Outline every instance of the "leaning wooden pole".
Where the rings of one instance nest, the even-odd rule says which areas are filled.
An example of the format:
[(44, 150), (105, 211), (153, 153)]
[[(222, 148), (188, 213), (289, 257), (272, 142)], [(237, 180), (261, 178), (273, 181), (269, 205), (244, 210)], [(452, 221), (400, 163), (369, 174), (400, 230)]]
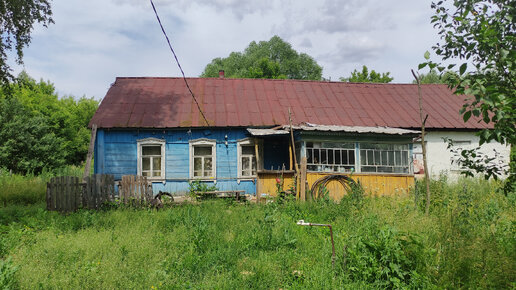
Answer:
[(290, 106), (288, 109), (289, 118), (290, 132), (292, 151), (293, 154), (295, 173), (296, 183), (296, 196), (299, 200), (300, 198), (300, 182), (303, 182), (300, 179), (299, 169), (296, 156), (296, 150), (294, 140), (292, 124), (291, 111)]
[(423, 119), (423, 113), (422, 96), (420, 80), (419, 79), (413, 70), (411, 71), (417, 83), (418, 87), (419, 107), (421, 126), (421, 139), (423, 159), (424, 171), (425, 176), (426, 192), (426, 199), (425, 214), (428, 215), (430, 207), (430, 200), (431, 196), (429, 184), (430, 182), (428, 170), (426, 150), (425, 137), (425, 125), (428, 115)]
[(90, 171), (92, 158), (95, 141), (96, 137), (97, 127), (96, 123), (92, 125), (92, 130), (91, 135), (90, 142), (88, 150), (85, 168), (83, 176), (83, 180), (84, 180), (90, 175)]

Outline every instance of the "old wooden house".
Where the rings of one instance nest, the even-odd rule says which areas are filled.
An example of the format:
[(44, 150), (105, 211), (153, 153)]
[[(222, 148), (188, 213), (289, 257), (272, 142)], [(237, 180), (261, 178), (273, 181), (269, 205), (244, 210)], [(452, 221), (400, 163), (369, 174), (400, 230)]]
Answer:
[[(144, 175), (152, 181), (154, 193), (160, 190), (180, 195), (188, 192), (190, 182), (197, 180), (215, 185), (220, 191), (242, 190), (250, 194), (276, 194), (276, 178), (282, 177), (284, 190), (292, 185), (295, 167), (306, 170), (306, 180), (309, 188), (316, 179), (329, 174), (352, 174), (354, 179), (360, 179), (365, 188), (373, 194), (391, 194), (405, 191), (414, 184), (413, 145), (420, 132), (417, 86), (410, 84), (367, 84), (312, 81), (214, 78), (187, 78), (188, 83), (196, 99), (193, 98), (183, 78), (126, 77), (115, 80), (90, 123), (98, 126), (94, 157), (94, 173), (112, 173), (118, 181), (123, 175)], [(474, 132), (487, 126), (472, 119), (465, 124), (459, 112), (465, 97), (454, 95), (445, 85), (423, 85), (422, 90), (429, 134), (460, 136), (473, 143)], [(337, 199), (345, 193), (334, 188), (330, 194)], [(434, 146), (446, 146), (440, 140)]]

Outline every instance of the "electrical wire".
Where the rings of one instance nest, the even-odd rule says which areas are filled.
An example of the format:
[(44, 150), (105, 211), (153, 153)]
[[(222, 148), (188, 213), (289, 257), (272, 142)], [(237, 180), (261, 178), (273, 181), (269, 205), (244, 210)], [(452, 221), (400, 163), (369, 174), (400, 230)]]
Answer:
[(182, 74), (184, 82), (197, 106), (198, 109), (207, 125), (207, 126), (211, 126), (210, 125), (201, 108), (196, 98), (189, 85), (185, 76), (185, 74), (180, 64), (176, 54), (171, 44), (168, 36), (161, 22), (154, 4), (152, 0), (150, 0), (150, 2), (154, 11), (156, 17), (170, 49)]

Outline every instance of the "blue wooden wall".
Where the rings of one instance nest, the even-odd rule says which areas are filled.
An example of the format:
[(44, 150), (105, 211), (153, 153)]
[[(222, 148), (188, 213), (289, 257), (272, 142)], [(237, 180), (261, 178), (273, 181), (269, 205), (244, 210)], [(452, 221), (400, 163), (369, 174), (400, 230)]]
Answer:
[[(189, 141), (201, 138), (217, 140), (216, 149), (216, 181), (207, 183), (216, 185), (219, 190), (244, 190), (248, 193), (255, 194), (255, 180), (237, 180), (237, 141), (249, 137), (246, 129), (226, 129), (174, 130), (112, 130), (98, 129), (96, 138), (94, 167), (95, 173), (113, 174), (116, 180), (120, 180), (123, 175), (137, 175), (137, 140), (151, 137), (166, 140), (165, 170), (166, 178), (165, 182), (153, 182), (153, 188), (155, 193), (161, 190), (177, 194), (183, 194), (189, 191)], [(288, 159), (288, 146), (287, 148), (287, 161)]]

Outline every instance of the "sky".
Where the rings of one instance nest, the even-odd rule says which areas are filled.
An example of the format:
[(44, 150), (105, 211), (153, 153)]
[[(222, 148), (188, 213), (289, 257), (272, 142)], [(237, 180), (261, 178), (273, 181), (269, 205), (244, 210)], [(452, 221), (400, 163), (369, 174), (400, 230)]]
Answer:
[[(439, 41), (437, 33), (429, 21), (432, 14), (431, 1), (413, 0), (305, 0), (154, 0), (155, 6), (187, 77), (198, 77), (211, 60), (218, 57), (227, 57), (232, 51), (243, 51), (251, 41), (269, 40), (275, 34), (290, 43), (295, 50), (312, 56), (323, 69), (323, 77), (337, 82), (340, 77), (349, 77), (354, 68), (360, 70), (363, 65), (378, 72), (390, 72), (394, 83), (407, 83), (413, 80), (410, 69), (417, 69), (417, 65), (424, 61), (423, 54)], [(143, 0), (53, 0), (52, 5), (54, 23), (47, 28), (36, 25), (32, 33), (32, 42), (24, 51), (24, 65), (12, 65), (15, 75), (24, 69), (33, 78), (52, 82), (60, 96), (66, 96), (103, 98), (116, 77), (147, 76), (177, 77), (181, 75), (159, 26), (149, 1)]]

